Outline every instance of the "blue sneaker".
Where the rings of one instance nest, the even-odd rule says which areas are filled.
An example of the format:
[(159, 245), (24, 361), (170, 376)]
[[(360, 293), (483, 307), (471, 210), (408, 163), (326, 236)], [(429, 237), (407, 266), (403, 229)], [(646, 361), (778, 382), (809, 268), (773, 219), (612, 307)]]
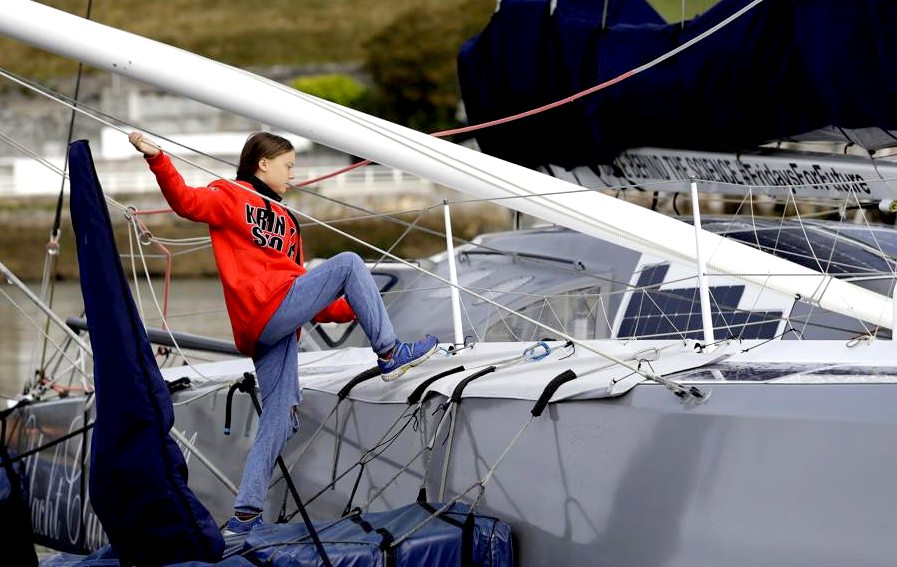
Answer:
[(428, 334), (424, 339), (411, 343), (397, 341), (390, 360), (378, 359), (378, 365), (384, 381), (392, 381), (404, 374), (407, 370), (427, 360), (436, 350), (438, 346), (438, 339)]
[(260, 513), (248, 520), (241, 520), (234, 516), (228, 521), (223, 531), (223, 536), (241, 535), (248, 534), (254, 527), (262, 525), (264, 524), (261, 513)]

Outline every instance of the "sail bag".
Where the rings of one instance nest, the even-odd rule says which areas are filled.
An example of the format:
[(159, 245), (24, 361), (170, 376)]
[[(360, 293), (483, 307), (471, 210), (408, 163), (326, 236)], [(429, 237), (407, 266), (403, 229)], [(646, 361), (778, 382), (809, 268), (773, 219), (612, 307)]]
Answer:
[[(426, 566), (450, 566), (509, 567), (513, 564), (513, 546), (510, 526), (496, 518), (472, 513), (467, 505), (457, 502), (440, 514), (435, 513), (443, 507), (441, 503), (416, 502), (396, 509), (379, 512), (355, 512), (337, 521), (318, 523), (316, 528), (333, 566), (407, 567)], [(280, 567), (295, 567), (318, 564), (318, 554), (303, 523), (266, 525), (256, 528), (247, 536), (241, 554), (255, 563)]]
[(87, 141), (79, 140), (70, 144), (71, 212), (77, 244), (80, 279), (94, 359), (94, 379), (96, 391), (96, 419), (91, 442), (89, 489), (91, 502), (122, 564), (162, 565), (192, 560), (216, 561), (221, 558), (224, 546), (222, 535), (212, 517), (187, 486), (187, 468), (183, 454), (169, 434), (174, 422), (173, 408), (167, 387), (161, 376), (122, 269), (109, 216)]

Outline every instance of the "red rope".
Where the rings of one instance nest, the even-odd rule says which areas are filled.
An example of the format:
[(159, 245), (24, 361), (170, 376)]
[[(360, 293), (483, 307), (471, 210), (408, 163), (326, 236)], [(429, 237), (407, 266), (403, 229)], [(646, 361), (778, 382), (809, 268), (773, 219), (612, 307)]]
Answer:
[(430, 135), (437, 137), (442, 137), (484, 129), (490, 127), (507, 123), (538, 114), (564, 105), (599, 91), (622, 81), (637, 73), (639, 69), (629, 71), (609, 80), (554, 102), (533, 109), (509, 116), (478, 124), (437, 132)]
[[(640, 72), (643, 68), (631, 70), (599, 84), (564, 98), (527, 111), (486, 122), (457, 128), (434, 132), (429, 135), (439, 138), (476, 131), (522, 119), (554, 109), (614, 85)], [(363, 160), (326, 174), (291, 186), (295, 188), (300, 188), (326, 180), (363, 166), (369, 165), (372, 160)]]
[[(645, 69), (639, 68), (626, 72), (599, 84), (564, 98), (533, 109), (483, 123), (434, 132), (429, 135), (439, 138), (476, 131), (511, 122), (539, 114), (567, 104), (623, 81)], [(300, 188), (315, 184), (340, 175), (361, 167), (371, 164), (371, 160), (362, 160), (326, 174), (291, 185), (291, 188)], [(133, 211), (133, 215), (169, 213), (174, 211), (170, 209), (159, 209), (137, 210)], [(156, 244), (169, 256), (167, 261), (170, 266), (171, 255), (163, 246)], [(166, 277), (170, 277), (170, 273), (166, 272)], [(168, 290), (166, 286), (166, 303)]]

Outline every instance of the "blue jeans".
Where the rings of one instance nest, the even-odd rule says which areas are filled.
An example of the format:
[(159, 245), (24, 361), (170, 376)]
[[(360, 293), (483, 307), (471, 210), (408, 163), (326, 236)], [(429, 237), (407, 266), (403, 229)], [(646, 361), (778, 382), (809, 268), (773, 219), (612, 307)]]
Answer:
[(235, 510), (243, 512), (263, 511), (266, 493), (277, 458), (288, 439), (299, 430), (299, 407), (302, 397), (299, 389), (296, 330), (344, 293), (357, 318), (358, 322), (369, 339), (374, 351), (378, 353), (385, 351), (395, 343), (396, 336), (373, 278), (362, 260), (357, 254), (347, 252), (336, 255), (295, 280), (291, 288), (259, 337), (254, 362), (263, 409), (256, 438), (245, 463), (239, 490), (235, 502)]

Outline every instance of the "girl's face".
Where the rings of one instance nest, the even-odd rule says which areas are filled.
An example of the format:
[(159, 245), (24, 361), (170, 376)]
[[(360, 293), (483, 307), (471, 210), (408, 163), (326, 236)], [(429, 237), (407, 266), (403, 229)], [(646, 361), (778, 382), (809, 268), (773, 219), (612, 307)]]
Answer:
[(289, 151), (280, 154), (272, 158), (262, 158), (259, 162), (256, 177), (263, 181), (274, 191), (279, 195), (283, 196), (287, 190), (290, 182), (294, 177), (293, 172), (296, 156), (295, 151)]

